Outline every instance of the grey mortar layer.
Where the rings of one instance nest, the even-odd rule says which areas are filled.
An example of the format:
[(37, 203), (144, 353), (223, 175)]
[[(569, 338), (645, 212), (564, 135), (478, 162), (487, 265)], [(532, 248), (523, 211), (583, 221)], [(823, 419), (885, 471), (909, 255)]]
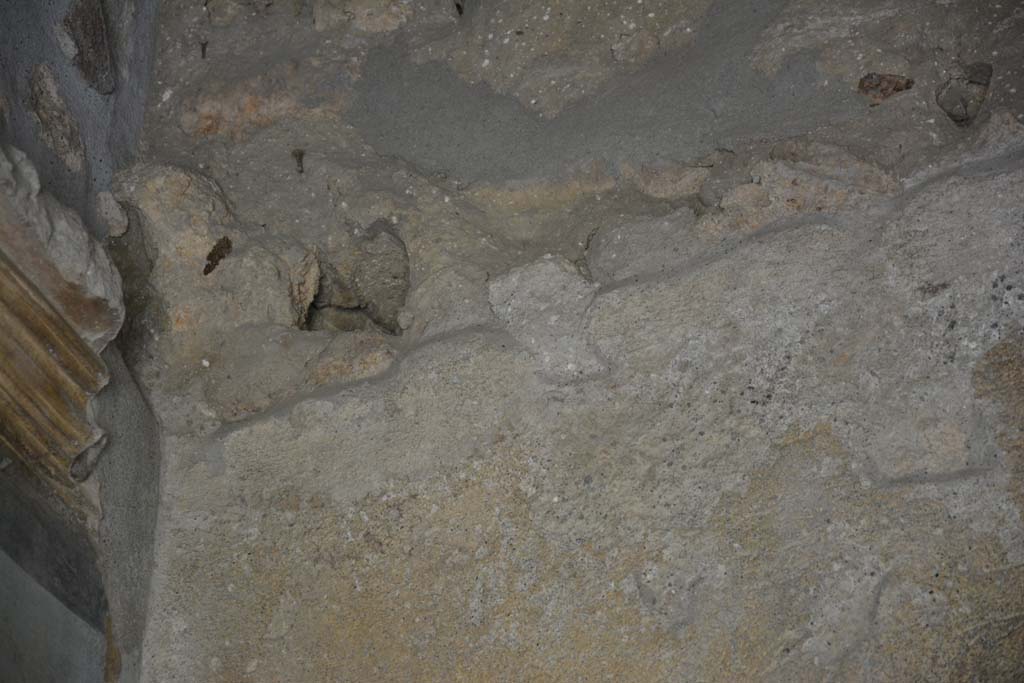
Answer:
[(773, 78), (756, 73), (747, 57), (759, 34), (786, 5), (785, 0), (741, 0), (713, 5), (692, 47), (654, 60), (639, 74), (629, 74), (613, 79), (598, 95), (568, 109), (554, 120), (545, 120), (521, 107), (513, 97), (498, 95), (484, 85), (468, 85), (441, 63), (415, 65), (403, 59), (401, 45), (372, 51), (358, 89), (360, 97), (349, 116), (378, 152), (404, 158), (428, 171), (445, 170), (467, 180), (497, 181), (520, 177), (552, 175), (576, 161), (601, 158), (623, 161), (671, 157), (692, 159), (735, 140), (793, 135), (809, 130), (823, 121), (842, 121), (864, 111), (864, 104), (846, 84), (837, 83), (824, 87), (810, 54), (799, 54), (788, 60)]

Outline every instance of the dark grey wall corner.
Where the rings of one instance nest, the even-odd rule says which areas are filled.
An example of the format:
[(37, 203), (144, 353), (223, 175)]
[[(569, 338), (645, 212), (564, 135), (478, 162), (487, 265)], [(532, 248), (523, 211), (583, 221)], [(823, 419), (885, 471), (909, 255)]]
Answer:
[(102, 512), (99, 533), (99, 562), (106, 590), (108, 608), (121, 665), (120, 683), (132, 683), (139, 679), (148, 594), (153, 564), (153, 548), (159, 498), (160, 452), (159, 428), (157, 422), (117, 349), (111, 345), (102, 355), (110, 371), (111, 383), (95, 399), (97, 421), (107, 432), (109, 440), (93, 476), (97, 478)]

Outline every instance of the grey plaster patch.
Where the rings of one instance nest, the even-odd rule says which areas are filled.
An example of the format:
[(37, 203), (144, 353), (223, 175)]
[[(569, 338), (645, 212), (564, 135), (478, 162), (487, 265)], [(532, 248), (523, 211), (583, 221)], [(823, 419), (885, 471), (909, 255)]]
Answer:
[(536, 358), (544, 375), (556, 380), (570, 380), (588, 376), (603, 370), (605, 366), (587, 345), (585, 338), (581, 334), (584, 318), (593, 300), (598, 287), (581, 276), (577, 268), (566, 260), (548, 256), (532, 264), (516, 269), (494, 280), (489, 287), (489, 298), (493, 312), (505, 325), (514, 338), (526, 347)]
[(141, 680), (142, 642), (148, 616), (150, 581), (152, 576), (161, 465), (159, 424), (116, 349), (111, 347), (104, 352), (103, 359), (111, 374), (111, 381), (95, 400), (96, 419), (109, 436), (94, 476), (98, 483), (102, 515), (99, 526), (98, 555), (106, 591), (113, 646), (117, 648), (121, 666), (120, 683), (134, 683)]
[(863, 108), (849, 89), (835, 82), (828, 88), (810, 60), (799, 56), (787, 61), (777, 75), (767, 79), (748, 65), (745, 52), (750, 41), (786, 3), (775, 1), (715, 3), (701, 27), (694, 44), (650, 61), (641, 77), (621, 76), (602, 86), (602, 96), (568, 109), (552, 120), (543, 120), (525, 110), (511, 97), (493, 94), (483, 85), (467, 86), (441, 64), (408, 64), (398, 51), (382, 49), (371, 54), (358, 87), (360, 99), (350, 115), (377, 150), (413, 160), (417, 165), (432, 170), (443, 169), (469, 181), (551, 175), (574, 162), (595, 157), (618, 161), (666, 158), (695, 159), (741, 138), (799, 133), (823, 118), (839, 119), (852, 117)]

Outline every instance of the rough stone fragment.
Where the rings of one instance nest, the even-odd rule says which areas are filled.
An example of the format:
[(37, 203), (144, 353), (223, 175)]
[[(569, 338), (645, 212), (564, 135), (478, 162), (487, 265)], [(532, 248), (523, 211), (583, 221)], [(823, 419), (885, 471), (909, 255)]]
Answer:
[(598, 287), (582, 277), (574, 265), (564, 259), (546, 257), (530, 265), (515, 269), (493, 281), (490, 286), (489, 300), (494, 313), (506, 326), (513, 337), (527, 348), (539, 363), (543, 374), (555, 380), (573, 380), (602, 371), (605, 367), (601, 360), (589, 349), (580, 328)]
[(709, 170), (709, 174), (700, 187), (699, 201), (706, 207), (714, 208), (718, 207), (726, 193), (733, 188), (749, 181), (749, 171), (744, 165), (734, 151), (727, 149), (719, 148), (701, 160), (698, 165)]
[(225, 335), (224, 343), (204, 357), (208, 365), (201, 374), (205, 396), (221, 418), (231, 421), (265, 410), (275, 403), (297, 394), (331, 382), (354, 381), (380, 374), (389, 367), (395, 355), (384, 335), (363, 333), (334, 334), (327, 332), (307, 332), (284, 326), (244, 325)]
[[(222, 77), (207, 85), (197, 92), (188, 94), (181, 100), (178, 118), (180, 129), (197, 138), (228, 138), (236, 142), (248, 139), (261, 130), (278, 123), (327, 119), (333, 120), (345, 104), (345, 92), (329, 86), (335, 76), (320, 59), (286, 59), (268, 64), (256, 75), (232, 79)], [(290, 165), (294, 170), (297, 161), (293, 159)]]
[(622, 174), (625, 181), (635, 184), (642, 193), (658, 199), (675, 200), (696, 197), (699, 193), (704, 182), (711, 173), (710, 168), (700, 167), (689, 167), (678, 164), (661, 163), (654, 165), (636, 167), (630, 164), (624, 165)]
[(412, 11), (409, 3), (397, 2), (390, 0), (314, 0), (313, 8), (314, 22), (317, 31), (323, 31), (349, 25), (364, 33), (386, 33), (396, 30), (407, 21)]
[(750, 172), (753, 182), (730, 189), (720, 201), (721, 212), (710, 212), (700, 218), (698, 228), (705, 238), (755, 231), (776, 220), (811, 213), (831, 214), (893, 194), (900, 189), (900, 183), (890, 174), (873, 164), (861, 160), (846, 150), (832, 145), (798, 140), (781, 143), (772, 149), (770, 160), (755, 163)]
[(366, 257), (357, 261), (353, 279), (357, 295), (364, 304), (371, 319), (394, 332), (398, 332), (397, 315), (404, 303), (409, 286), (409, 261), (405, 246), (399, 238), (385, 229), (381, 229), (374, 235), (360, 244)]
[(988, 94), (993, 72), (992, 64), (979, 62), (962, 67), (957, 67), (949, 79), (940, 86), (936, 92), (936, 101), (939, 106), (954, 123), (963, 128), (971, 125), (980, 112)]
[(280, 85), (294, 75), (295, 66), (286, 66), (242, 82), (215, 88), (190, 98), (184, 102), (180, 123), (183, 130), (198, 137), (218, 136), (223, 135), (238, 140), (256, 128), (265, 126), (276, 120), (297, 114), (300, 104)]
[(883, 74), (871, 72), (862, 77), (858, 84), (858, 89), (860, 93), (865, 95), (876, 105), (898, 93), (911, 89), (914, 84), (914, 79), (895, 74)]
[(50, 67), (44, 63), (33, 68), (30, 80), (30, 105), (39, 129), (39, 136), (48, 147), (59, 157), (69, 170), (76, 173), (82, 171), (85, 163), (85, 154), (78, 126), (59, 91), (56, 79)]
[(101, 94), (111, 94), (115, 88), (115, 71), (108, 37), (107, 24), (102, 0), (77, 0), (72, 6), (64, 20), (63, 27), (72, 40), (75, 48), (74, 63), (88, 83)]
[(0, 236), (4, 250), (30, 275), (33, 282), (65, 318), (96, 352), (101, 351), (117, 334), (124, 320), (121, 279), (103, 247), (91, 237), (77, 214), (40, 189), (39, 177), (33, 165), (22, 152), (12, 147), (2, 147), (0, 151), (0, 193), (19, 222), (0, 225)]
[(369, 319), (394, 334), (400, 333), (397, 317), (406, 300), (409, 287), (409, 258), (404, 243), (394, 232), (388, 220), (380, 220), (368, 228), (355, 230), (355, 240), (344, 255), (335, 255), (329, 251), (325, 256), (324, 276), (321, 281), (313, 304), (318, 311), (329, 309), (357, 309), (364, 312)]
[(328, 344), (323, 348), (314, 362), (307, 364), (305, 380), (306, 385), (313, 387), (336, 382), (360, 380), (379, 375), (388, 370), (396, 356), (396, 352), (390, 344), (386, 336), (374, 333), (357, 333), (334, 335)]
[(109, 191), (100, 191), (96, 197), (96, 213), (105, 222), (108, 237), (119, 237), (124, 235), (129, 226), (128, 216), (123, 208)]
[[(617, 184), (616, 180), (608, 171), (604, 164), (597, 162), (589, 162), (576, 167), (562, 177), (541, 179), (529, 181), (513, 181), (496, 185), (483, 185), (471, 188), (469, 195), (476, 202), (486, 207), (505, 212), (517, 212), (534, 211), (568, 205), (591, 195), (595, 195), (614, 190)], [(623, 168), (623, 178), (638, 184), (643, 181), (639, 178), (642, 171), (626, 163)]]
[(838, 146), (817, 142), (802, 140), (788, 140), (775, 145), (770, 152), (770, 159), (793, 163), (799, 168), (813, 173), (825, 179), (832, 180), (857, 192), (878, 193), (892, 193), (900, 189), (900, 183), (892, 174), (882, 169), (878, 165), (861, 159), (849, 151)]
[(406, 308), (399, 312), (398, 322), (405, 322), (405, 333), (415, 337), (429, 337), (466, 327), (485, 324), (493, 320), (486, 287), (487, 273), (477, 268), (467, 266), (462, 268), (452, 267), (439, 269), (426, 280), (410, 291)]
[[(152, 261), (148, 284), (158, 299), (150, 303), (161, 311), (159, 336), (167, 332), (165, 342), (171, 356), (195, 358), (215, 343), (219, 336), (247, 323), (265, 323), (299, 327), (304, 323), (319, 274), (312, 250), (284, 238), (265, 236), (238, 224), (215, 183), (203, 176), (168, 166), (140, 165), (120, 174), (115, 191), (118, 200), (135, 208)], [(225, 238), (232, 240), (231, 252), (206, 274), (212, 249)]]
[(641, 29), (633, 33), (620, 35), (619, 40), (612, 45), (611, 49), (614, 59), (619, 62), (623, 62), (632, 64), (644, 62), (648, 59), (658, 50), (660, 43), (658, 36), (650, 31)]
[(587, 264), (593, 279), (604, 284), (640, 275), (664, 274), (681, 265), (698, 253), (703, 246), (694, 230), (696, 219), (692, 209), (684, 208), (665, 217), (609, 226), (600, 229), (591, 239), (587, 251)]
[(294, 267), (294, 271), (290, 279), (290, 286), (289, 293), (297, 326), (302, 327), (308, 320), (310, 310), (314, 303), (322, 278), (319, 256), (315, 250), (303, 250), (301, 258)]

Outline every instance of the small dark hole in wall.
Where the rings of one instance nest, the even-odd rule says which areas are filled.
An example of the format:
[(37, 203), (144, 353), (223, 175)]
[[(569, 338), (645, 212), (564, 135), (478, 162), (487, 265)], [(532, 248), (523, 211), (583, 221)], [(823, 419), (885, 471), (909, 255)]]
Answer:
[(207, 262), (203, 270), (203, 275), (210, 275), (214, 270), (225, 257), (229, 255), (232, 249), (232, 242), (226, 235), (218, 240), (207, 256)]
[(464, 7), (463, 2), (458, 1), (456, 0), (454, 3), (457, 12), (460, 17), (464, 14)]

